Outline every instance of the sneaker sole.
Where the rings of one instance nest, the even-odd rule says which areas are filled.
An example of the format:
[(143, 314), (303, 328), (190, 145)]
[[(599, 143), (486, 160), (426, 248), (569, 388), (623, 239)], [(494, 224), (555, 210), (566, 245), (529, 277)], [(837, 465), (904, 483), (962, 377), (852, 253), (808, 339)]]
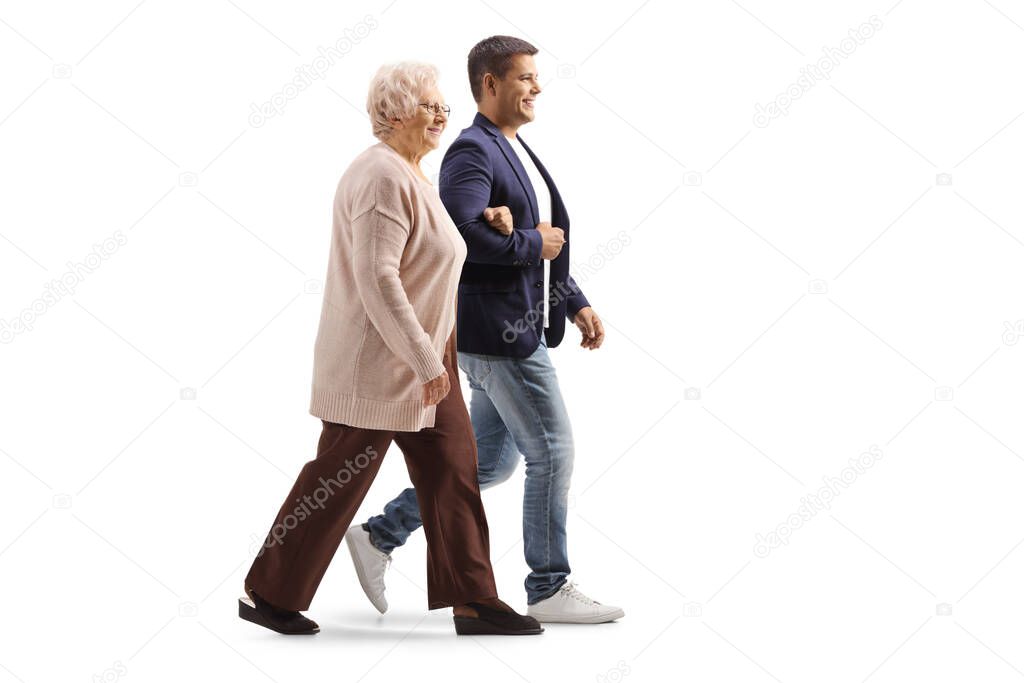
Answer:
[(615, 612), (604, 615), (589, 615), (577, 617), (569, 617), (562, 615), (546, 615), (527, 611), (527, 615), (535, 618), (538, 622), (545, 623), (593, 624), (608, 623), (624, 617), (624, 611), (620, 609)]

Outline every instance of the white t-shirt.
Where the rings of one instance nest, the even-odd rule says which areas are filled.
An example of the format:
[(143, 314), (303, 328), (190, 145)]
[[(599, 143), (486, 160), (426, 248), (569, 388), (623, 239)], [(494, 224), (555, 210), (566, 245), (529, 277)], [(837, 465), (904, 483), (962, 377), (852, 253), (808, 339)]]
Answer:
[[(512, 148), (516, 153), (527, 173), (537, 199), (540, 222), (552, 222), (551, 195), (544, 179), (530, 156), (517, 137), (511, 138), (506, 137)], [(544, 297), (543, 312), (544, 328), (549, 327), (549, 299), (550, 261), (543, 258), (543, 285)]]

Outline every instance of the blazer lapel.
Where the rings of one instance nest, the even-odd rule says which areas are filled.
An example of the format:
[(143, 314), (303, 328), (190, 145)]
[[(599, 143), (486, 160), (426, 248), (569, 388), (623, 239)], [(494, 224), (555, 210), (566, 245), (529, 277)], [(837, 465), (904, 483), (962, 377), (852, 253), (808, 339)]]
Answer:
[(554, 225), (565, 230), (569, 229), (568, 219), (562, 199), (552, 178), (537, 156), (520, 136), (519, 141), (530, 157), (546, 184), (551, 197), (552, 220)]
[(505, 136), (491, 121), (478, 112), (473, 122), (491, 133), (497, 145), (512, 168), (524, 191), (528, 198), (535, 225), (539, 222), (539, 210), (535, 192), (529, 181), (529, 177), (518, 156), (513, 149)]

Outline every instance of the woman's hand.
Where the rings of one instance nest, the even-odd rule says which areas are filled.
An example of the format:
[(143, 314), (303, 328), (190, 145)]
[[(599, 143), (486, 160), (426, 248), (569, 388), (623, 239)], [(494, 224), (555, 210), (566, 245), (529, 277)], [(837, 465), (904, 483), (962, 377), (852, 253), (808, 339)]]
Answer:
[(507, 236), (513, 233), (513, 222), (510, 210), (507, 206), (500, 206), (498, 207), (488, 207), (483, 210), (483, 217), (490, 226), (502, 234)]
[(435, 405), (445, 398), (451, 388), (447, 371), (430, 381), (423, 384), (423, 401), (425, 406)]

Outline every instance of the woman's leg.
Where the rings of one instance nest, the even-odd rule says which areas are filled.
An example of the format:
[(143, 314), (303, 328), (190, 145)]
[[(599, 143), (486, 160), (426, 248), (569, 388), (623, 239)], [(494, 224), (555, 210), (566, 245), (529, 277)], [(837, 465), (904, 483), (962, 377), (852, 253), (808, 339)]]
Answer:
[[(505, 481), (514, 473), (519, 460), (519, 454), (511, 434), (481, 385), (476, 382), (472, 374), (464, 367), (462, 367), (472, 391), (469, 410), (477, 448), (478, 472), (478, 482), (482, 491)], [(406, 542), (411, 534), (422, 526), (415, 489), (407, 488), (397, 497), (385, 505), (383, 513), (369, 518), (367, 524), (371, 542), (378, 550), (389, 554)]]
[(395, 432), (364, 429), (323, 421), (323, 427), (316, 458), (306, 463), (281, 508), (268, 535), (245, 580), (245, 585), (272, 605), (281, 609), (300, 611), (308, 609), (314, 594), (345, 533), (373, 480)]
[(449, 340), (444, 359), (451, 386), (449, 394), (436, 406), (435, 427), (415, 432), (395, 432), (395, 442), (402, 449), (415, 489), (427, 542), (428, 608), (433, 609), (497, 598), (497, 593), (490, 561), (488, 529), (477, 478), (477, 455), (474, 435), (461, 391), (455, 358), (454, 336)]

